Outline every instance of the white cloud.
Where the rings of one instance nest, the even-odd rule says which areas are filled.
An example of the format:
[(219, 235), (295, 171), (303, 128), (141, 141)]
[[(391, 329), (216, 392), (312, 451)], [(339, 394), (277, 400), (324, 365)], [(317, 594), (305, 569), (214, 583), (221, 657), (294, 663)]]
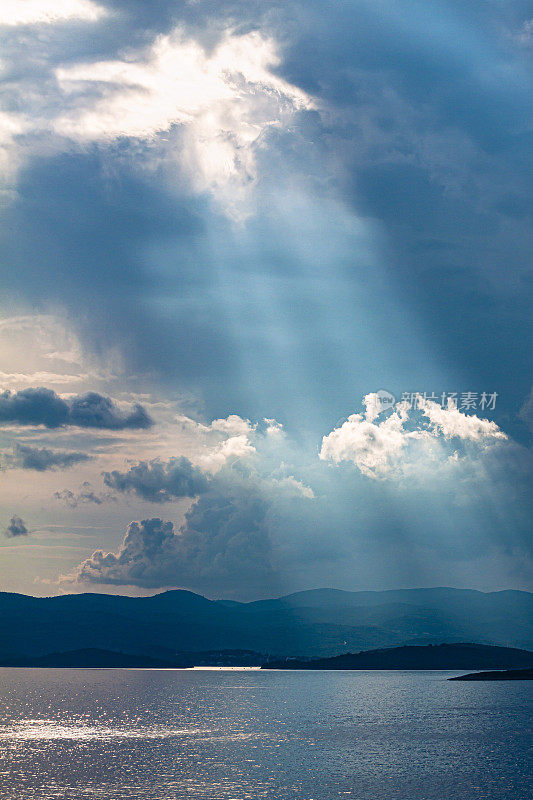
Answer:
[(274, 488), (278, 488), (289, 493), (291, 495), (300, 496), (307, 499), (315, 499), (315, 494), (313, 489), (291, 475), (281, 478), (269, 478), (268, 483)]
[(246, 435), (232, 436), (218, 444), (207, 453), (200, 457), (199, 462), (205, 469), (214, 472), (228, 464), (256, 453), (256, 449), (251, 443)]
[(212, 421), (210, 425), (206, 427), (212, 431), (217, 431), (234, 436), (248, 436), (254, 429), (249, 420), (243, 418), (237, 415), (233, 414), (226, 418), (216, 419)]
[(214, 419), (210, 424), (203, 424), (183, 415), (178, 416), (177, 420), (183, 433), (191, 438), (193, 447), (193, 460), (204, 469), (212, 473), (216, 472), (226, 465), (255, 454), (256, 450), (250, 438), (255, 433), (255, 426), (248, 420), (233, 414), (225, 418)]
[(195, 420), (185, 415), (177, 415), (176, 420), (180, 428), (185, 432), (206, 443), (219, 442), (224, 438), (235, 436), (248, 436), (252, 434), (256, 427), (248, 420), (232, 413), (226, 418), (218, 418), (207, 424)]
[(351, 415), (342, 425), (323, 438), (322, 445), (319, 455), (320, 459), (339, 463), (343, 461), (352, 461), (363, 474), (372, 477), (381, 477), (388, 474), (411, 438), (419, 438), (427, 434), (415, 431), (405, 431), (404, 424), (407, 418), (407, 408), (404, 403), (388, 417), (377, 424), (373, 421), (376, 417), (376, 410), (373, 393), (363, 398), (366, 409), (365, 415), (359, 414)]
[(448, 408), (444, 408), (440, 405), (431, 401), (420, 399), (419, 406), (423, 413), (440, 433), (447, 438), (458, 437), (465, 440), (484, 441), (495, 439), (506, 440), (507, 436), (498, 426), (495, 422), (486, 419), (482, 419), (473, 414), (469, 415), (463, 413), (449, 402)]
[(86, 21), (96, 21), (108, 13), (105, 9), (90, 0), (2, 0), (0, 7), (0, 25), (15, 26), (33, 24), (48, 24), (70, 19), (76, 19)]
[(471, 415), (464, 414), (454, 407), (443, 408), (436, 403), (420, 398), (419, 409), (422, 420), (412, 411), (407, 403), (399, 403), (391, 414), (380, 421), (374, 421), (380, 416), (379, 399), (373, 392), (364, 397), (365, 414), (353, 414), (339, 427), (323, 438), (319, 459), (336, 463), (351, 462), (364, 474), (373, 478), (397, 477), (405, 475), (409, 468), (416, 466), (422, 469), (427, 460), (451, 463), (460, 460), (458, 452), (441, 447), (445, 440), (455, 439), (484, 445), (508, 439), (494, 422)]
[(281, 445), (285, 440), (283, 426), (274, 419), (264, 419), (265, 427), (232, 413), (226, 418), (215, 419), (209, 424), (198, 422), (184, 415), (180, 415), (176, 418), (182, 433), (189, 441), (189, 454), (192, 460), (206, 470), (215, 473), (228, 464), (259, 454), (264, 456), (269, 447)]
[(285, 432), (281, 423), (274, 419), (270, 418), (265, 418), (264, 421), (267, 426), (265, 433), (270, 437), (281, 438), (285, 437)]

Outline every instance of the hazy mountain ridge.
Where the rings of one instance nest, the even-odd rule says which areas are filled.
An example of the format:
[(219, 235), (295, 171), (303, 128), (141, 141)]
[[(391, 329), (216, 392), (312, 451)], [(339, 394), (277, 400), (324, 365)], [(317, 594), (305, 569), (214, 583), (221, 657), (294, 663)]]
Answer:
[(514, 591), (484, 593), (471, 590), (437, 588), (367, 592), (349, 592), (327, 589), (304, 591), (278, 598), (245, 603), (214, 601), (188, 591), (174, 590), (150, 597), (134, 598), (119, 595), (83, 594), (46, 598), (0, 593), (0, 658), (22, 655), (33, 656), (86, 648), (97, 648), (134, 653), (180, 652), (231, 649), (244, 649), (284, 656), (330, 656), (345, 652), (412, 644), (451, 642), (474, 642), (533, 650), (533, 594)]

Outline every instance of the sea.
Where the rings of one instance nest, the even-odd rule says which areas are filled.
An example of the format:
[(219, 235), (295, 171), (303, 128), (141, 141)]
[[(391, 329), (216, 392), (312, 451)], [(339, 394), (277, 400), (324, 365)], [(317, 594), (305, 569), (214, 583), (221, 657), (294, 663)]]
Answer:
[(353, 800), (531, 800), (533, 796), (532, 763), (532, 682), (448, 682), (451, 672), (347, 671), (298, 671), (224, 670), (20, 669), (0, 668), (0, 798), (11, 800)]

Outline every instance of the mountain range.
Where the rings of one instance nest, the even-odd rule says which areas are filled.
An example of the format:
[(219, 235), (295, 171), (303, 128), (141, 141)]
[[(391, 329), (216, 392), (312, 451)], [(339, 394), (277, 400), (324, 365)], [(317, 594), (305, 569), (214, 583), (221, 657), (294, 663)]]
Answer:
[(195, 651), (244, 649), (282, 657), (326, 657), (348, 652), (406, 645), (464, 642), (533, 649), (533, 594), (514, 590), (485, 593), (473, 590), (444, 588), (349, 592), (331, 589), (308, 590), (277, 598), (245, 603), (211, 599), (183, 590), (173, 590), (149, 597), (136, 598), (102, 594), (76, 594), (42, 598), (10, 593), (0, 593), (0, 659), (41, 656), (49, 653), (91, 648), (141, 654), (165, 660), (168, 656)]

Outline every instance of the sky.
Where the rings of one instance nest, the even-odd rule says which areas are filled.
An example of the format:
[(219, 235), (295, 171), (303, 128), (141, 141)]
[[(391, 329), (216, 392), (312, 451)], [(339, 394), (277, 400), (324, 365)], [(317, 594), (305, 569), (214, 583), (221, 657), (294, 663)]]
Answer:
[(532, 589), (532, 189), (533, 7), (522, 0), (349, 0), (344, 2), (161, 0), (3, 0), (0, 9), (2, 99), (0, 113), (0, 590), (42, 595), (89, 591), (141, 595), (181, 587), (213, 597), (249, 600), (325, 585), (350, 590), (446, 585), (487, 590)]

